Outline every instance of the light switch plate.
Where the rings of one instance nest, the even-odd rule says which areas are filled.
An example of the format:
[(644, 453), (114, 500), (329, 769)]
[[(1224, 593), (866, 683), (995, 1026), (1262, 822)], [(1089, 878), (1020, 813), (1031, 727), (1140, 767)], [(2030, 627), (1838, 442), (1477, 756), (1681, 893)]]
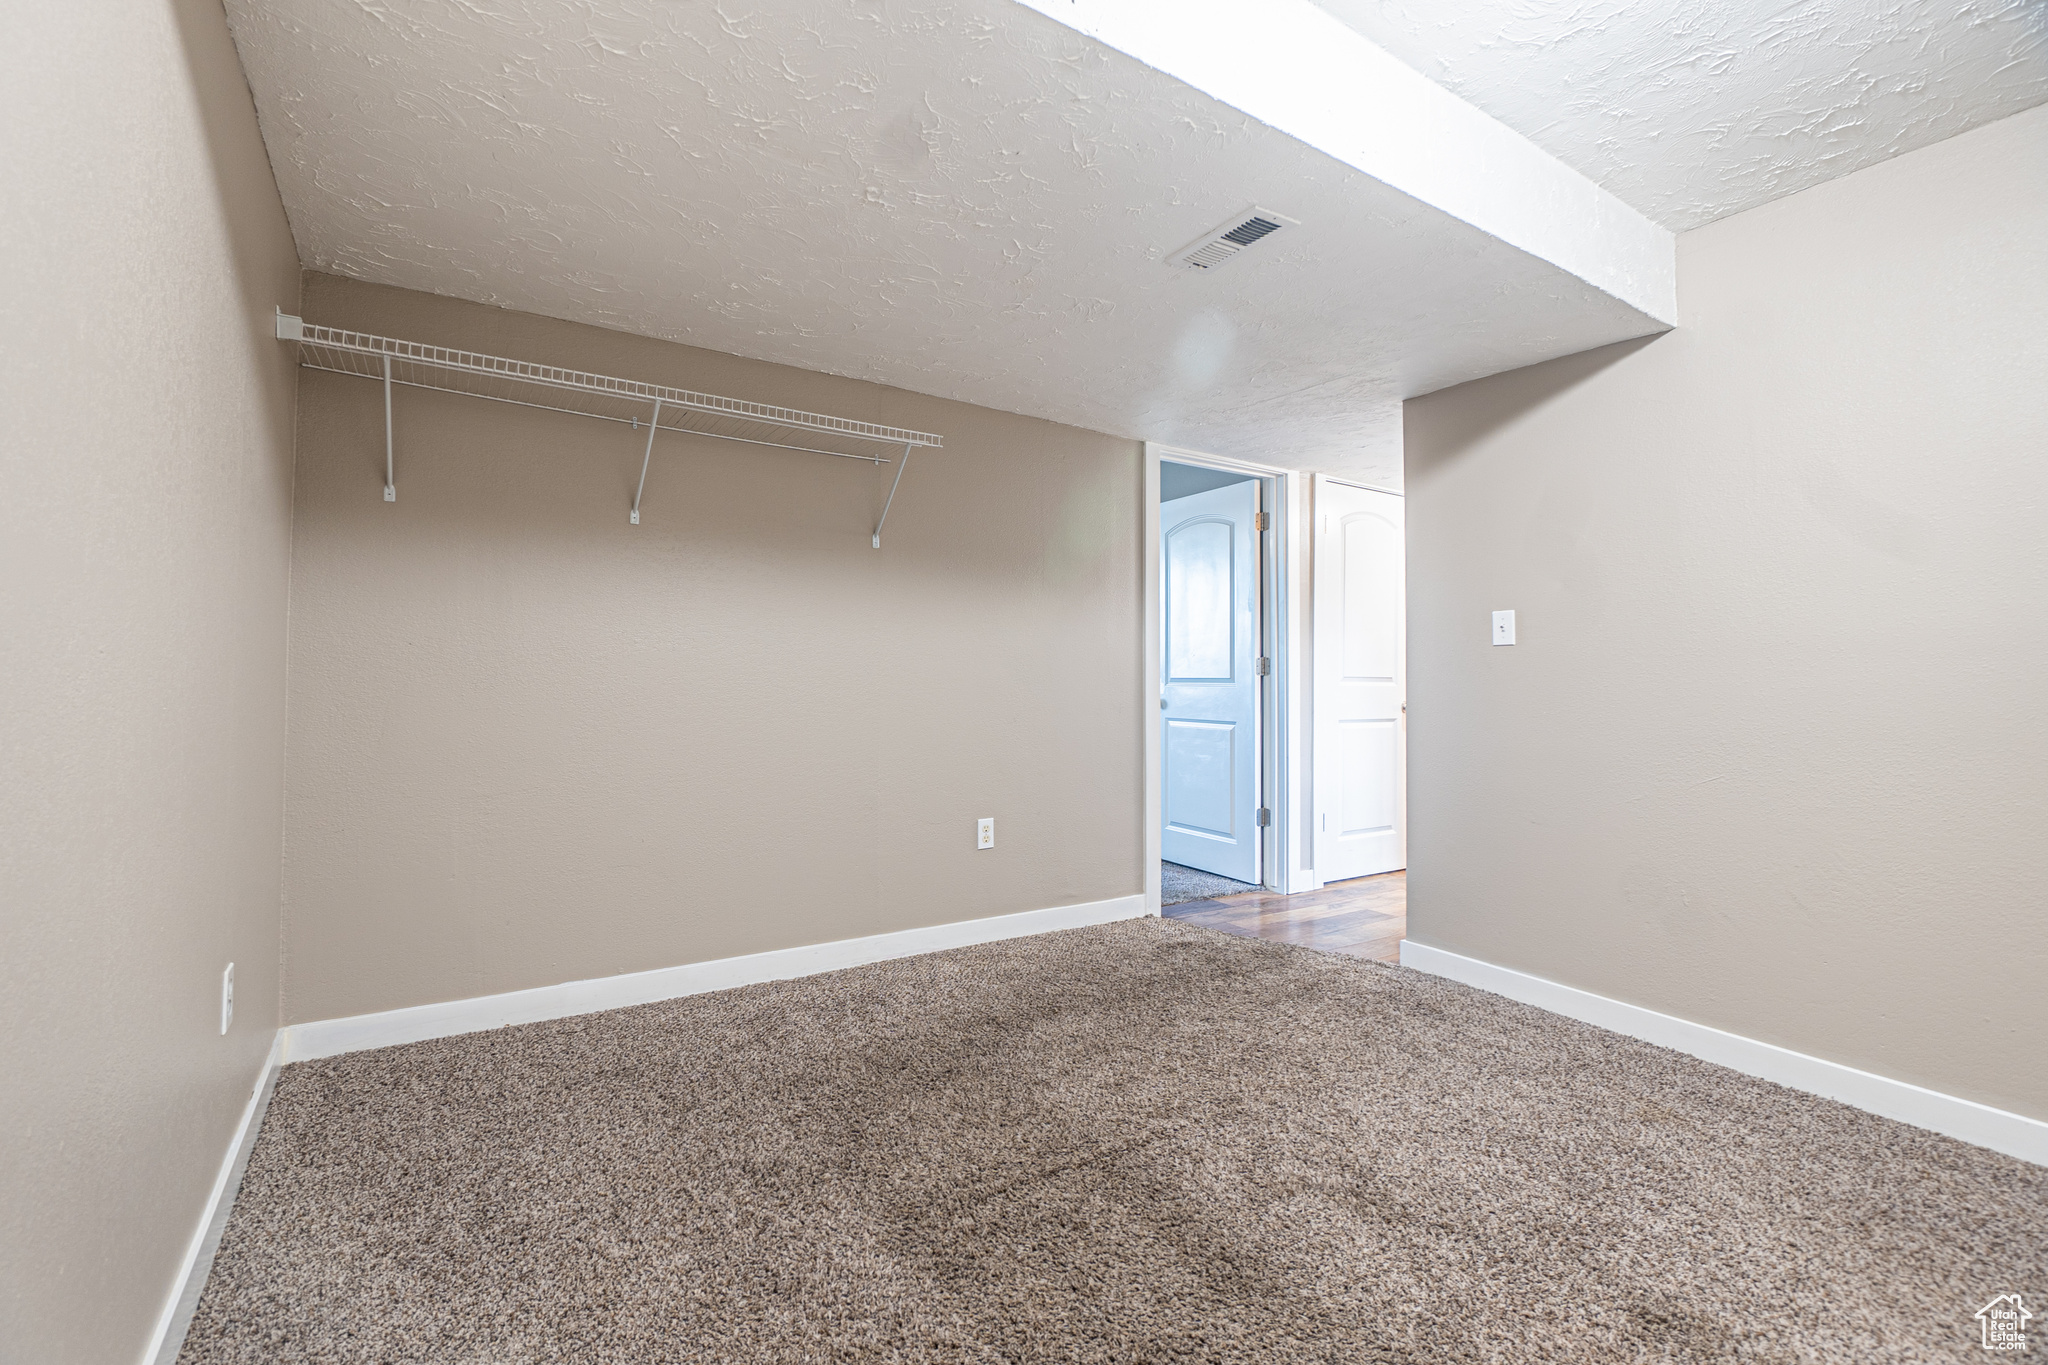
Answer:
[(224, 970), (221, 981), (220, 1020), (220, 1031), (223, 1036), (228, 1032), (232, 1021), (234, 1006), (234, 965), (231, 961)]
[(1516, 642), (1515, 610), (1509, 610), (1497, 610), (1492, 613), (1492, 644), (1496, 646), (1513, 646)]
[(995, 846), (994, 817), (984, 817), (977, 820), (977, 850), (991, 849)]

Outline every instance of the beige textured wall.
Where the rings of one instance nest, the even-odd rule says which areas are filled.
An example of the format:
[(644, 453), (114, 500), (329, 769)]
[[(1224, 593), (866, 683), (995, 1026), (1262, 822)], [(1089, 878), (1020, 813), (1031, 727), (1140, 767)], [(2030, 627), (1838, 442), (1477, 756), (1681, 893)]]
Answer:
[[(1416, 940), (2034, 1117), (2048, 1118), (2048, 891), (2048, 629), (2048, 108), (2038, 109), (1681, 237), (1679, 330), (1467, 385), (1409, 403), (1406, 426), (1411, 562), (1411, 934)], [(1489, 646), (1489, 611), (1517, 609), (1519, 644)]]
[[(0, 100), (0, 258), (0, 461), (0, 951), (0, 1358), (8, 1362), (135, 1361), (143, 1349), (278, 1023), (279, 888), (293, 368), (269, 335), (272, 306), (294, 304), (299, 268), (219, 6), (190, 3), (11, 6)], [(238, 963), (235, 1029), (217, 1034), (218, 976), (228, 960)]]
[[(947, 445), (912, 462), (878, 553), (867, 540), (888, 477), (867, 464), (662, 434), (638, 528), (626, 520), (644, 438), (628, 428), (422, 391), (397, 392), (397, 503), (381, 501), (381, 398), (372, 382), (308, 373), (301, 387), (294, 569), (286, 873), (286, 1016), (295, 1023), (1139, 892), (1139, 447), (1134, 443), (927, 397), (504, 310), (309, 273), (303, 306), (309, 320), (931, 430)], [(974, 819), (997, 817), (997, 849), (973, 849)]]

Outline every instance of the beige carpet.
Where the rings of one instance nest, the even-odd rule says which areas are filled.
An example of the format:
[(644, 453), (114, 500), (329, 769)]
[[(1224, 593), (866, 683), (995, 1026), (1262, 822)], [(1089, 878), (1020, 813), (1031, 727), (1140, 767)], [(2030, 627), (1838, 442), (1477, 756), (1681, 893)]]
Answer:
[(1239, 1362), (1686, 1361), (1909, 1362), (1980, 1360), (1972, 1312), (1999, 1292), (2048, 1297), (2048, 1171), (1415, 973), (1156, 920), (1138, 920), (563, 1021), (294, 1065), (284, 1071), (181, 1359), (215, 1362), (648, 1362)]

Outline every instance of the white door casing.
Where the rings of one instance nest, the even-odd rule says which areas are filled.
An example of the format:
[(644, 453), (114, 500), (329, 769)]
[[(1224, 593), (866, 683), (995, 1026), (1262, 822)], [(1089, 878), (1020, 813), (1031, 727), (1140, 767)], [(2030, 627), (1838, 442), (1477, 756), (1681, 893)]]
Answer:
[(1405, 592), (1404, 501), (1400, 496), (1318, 478), (1316, 482), (1314, 577), (1316, 876), (1323, 883), (1396, 870), (1405, 867)]
[(1161, 505), (1161, 855), (1166, 860), (1252, 883), (1260, 882), (1259, 782), (1258, 577), (1257, 540), (1258, 482), (1247, 480)]

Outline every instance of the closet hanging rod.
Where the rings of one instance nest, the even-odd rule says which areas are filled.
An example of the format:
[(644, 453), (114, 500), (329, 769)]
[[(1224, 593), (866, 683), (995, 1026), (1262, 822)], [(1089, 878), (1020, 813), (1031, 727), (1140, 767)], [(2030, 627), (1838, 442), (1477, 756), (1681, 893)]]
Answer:
[[(885, 521), (909, 456), (917, 448), (941, 448), (939, 435), (828, 415), (313, 324), (277, 310), (276, 337), (298, 344), (301, 367), (381, 381), (384, 390), (386, 453), (385, 500), (396, 500), (390, 396), (394, 385), (435, 390), (638, 426), (645, 419), (650, 431), (629, 517), (637, 526), (657, 429), (779, 449), (862, 460), (874, 465), (899, 464), (880, 518)], [(878, 549), (882, 525), (878, 520), (871, 541)]]

